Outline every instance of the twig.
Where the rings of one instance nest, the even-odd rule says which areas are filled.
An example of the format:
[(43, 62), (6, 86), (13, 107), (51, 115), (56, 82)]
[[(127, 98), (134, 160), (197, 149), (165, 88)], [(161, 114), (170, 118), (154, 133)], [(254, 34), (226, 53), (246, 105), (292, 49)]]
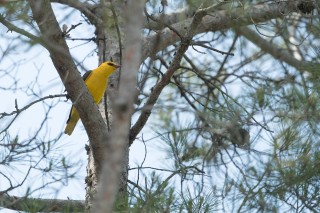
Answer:
[(19, 109), (17, 102), (17, 99), (15, 99), (15, 108), (16, 110), (9, 113), (3, 112), (4, 113), (0, 113), (0, 119), (2, 119), (2, 118), (7, 116), (11, 116), (15, 114), (18, 114), (27, 109), (33, 105), (39, 102), (41, 102), (47, 99), (50, 99), (60, 97), (66, 97), (66, 95), (64, 94), (59, 94), (55, 95), (49, 95), (34, 101)]
[(17, 33), (25, 36), (33, 41), (33, 42), (41, 44), (42, 46), (46, 47), (46, 44), (41, 38), (34, 35), (14, 25), (5, 19), (5, 18), (1, 13), (0, 15), (0, 22), (9, 29), (7, 30), (9, 31), (13, 31)]
[(136, 137), (142, 129), (146, 123), (151, 113), (152, 109), (159, 97), (164, 87), (170, 83), (171, 78), (176, 70), (180, 67), (180, 63), (184, 55), (192, 41), (192, 39), (196, 31), (198, 25), (206, 14), (206, 10), (199, 10), (195, 15), (189, 29), (184, 37), (182, 37), (180, 46), (175, 55), (172, 62), (169, 67), (167, 71), (162, 78), (158, 83), (153, 89), (149, 98), (144, 106), (140, 115), (137, 121), (130, 130), (129, 143), (131, 145)]
[(234, 53), (227, 52), (223, 51), (221, 51), (212, 47), (208, 46), (204, 44), (202, 43), (204, 42), (191, 42), (191, 45), (199, 46), (203, 47), (207, 49), (209, 49), (216, 52), (221, 53), (223, 55), (229, 55), (234, 56)]

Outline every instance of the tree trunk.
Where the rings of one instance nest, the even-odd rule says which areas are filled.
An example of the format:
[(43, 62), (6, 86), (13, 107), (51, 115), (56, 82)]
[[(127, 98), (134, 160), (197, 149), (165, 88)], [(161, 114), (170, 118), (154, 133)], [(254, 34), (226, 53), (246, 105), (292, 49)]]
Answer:
[[(110, 6), (114, 9), (107, 8), (105, 4), (101, 2), (99, 13), (97, 15), (103, 22), (96, 24), (96, 42), (98, 51), (99, 63), (100, 64), (105, 61), (113, 60), (114, 61), (121, 64), (121, 52), (120, 48), (123, 29), (123, 25), (115, 19), (122, 18), (113, 15), (117, 14), (121, 14), (124, 7), (123, 3), (117, 1)], [(112, 114), (111, 103), (117, 95), (119, 82), (120, 70), (113, 74), (109, 79), (107, 91), (103, 99), (98, 106), (99, 110), (107, 125), (109, 131), (112, 129)], [(87, 174), (86, 181), (86, 194), (85, 198), (86, 202), (86, 210), (88, 211), (92, 210), (93, 201), (97, 192), (98, 180), (100, 171), (98, 171), (96, 166), (94, 163), (91, 148), (88, 152)], [(128, 201), (127, 198), (127, 183), (128, 175), (129, 153), (129, 140), (124, 151), (125, 155), (121, 164), (122, 171), (119, 182), (117, 199), (114, 208), (117, 210), (126, 210)]]

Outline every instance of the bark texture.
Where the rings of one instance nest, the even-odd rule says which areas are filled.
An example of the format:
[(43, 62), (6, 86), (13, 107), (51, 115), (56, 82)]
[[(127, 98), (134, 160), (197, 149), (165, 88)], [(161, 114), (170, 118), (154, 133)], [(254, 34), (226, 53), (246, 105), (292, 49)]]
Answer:
[[(126, 5), (121, 1), (116, 1), (109, 4), (101, 2), (99, 8), (95, 14), (99, 21), (95, 23), (96, 29), (96, 41), (98, 49), (99, 64), (105, 61), (112, 60), (122, 65), (121, 58), (121, 53), (124, 28), (123, 15), (123, 11)], [(112, 130), (113, 117), (112, 103), (118, 95), (118, 91), (119, 79), (122, 68), (121, 68), (109, 78), (107, 93), (99, 105), (99, 110), (107, 125), (108, 131)], [(122, 210), (127, 208), (127, 184), (128, 174), (129, 152), (129, 145), (123, 147), (123, 151), (124, 153), (121, 164), (121, 172), (119, 179), (118, 188), (117, 201), (114, 207), (115, 209)], [(98, 171), (93, 160), (93, 152), (88, 152), (87, 180), (86, 193), (86, 203), (87, 211), (92, 210), (92, 206), (96, 195), (99, 178)], [(110, 149), (108, 147), (109, 142), (107, 139), (104, 143), (104, 148)], [(106, 155), (108, 155), (108, 150), (106, 150)]]
[(129, 132), (134, 101), (136, 96), (135, 91), (137, 74), (140, 66), (141, 50), (140, 30), (142, 26), (143, 18), (142, 13), (143, 9), (143, 0), (137, 1), (129, 1), (123, 8), (122, 12), (121, 12), (123, 20), (126, 24), (124, 30), (124, 34), (128, 35), (125, 39), (124, 50), (122, 58), (124, 62), (120, 73), (119, 90), (116, 97), (111, 99), (112, 109), (113, 113), (112, 118), (112, 125), (113, 127), (110, 133), (110, 139), (106, 145), (107, 146), (105, 158), (103, 165), (104, 165), (99, 182), (98, 194), (95, 207), (93, 212), (112, 212), (112, 208), (115, 198), (114, 194), (120, 189), (120, 194), (118, 195), (117, 210), (124, 210), (127, 205), (127, 201), (121, 202), (121, 193), (126, 196), (126, 185), (127, 167), (129, 140)]

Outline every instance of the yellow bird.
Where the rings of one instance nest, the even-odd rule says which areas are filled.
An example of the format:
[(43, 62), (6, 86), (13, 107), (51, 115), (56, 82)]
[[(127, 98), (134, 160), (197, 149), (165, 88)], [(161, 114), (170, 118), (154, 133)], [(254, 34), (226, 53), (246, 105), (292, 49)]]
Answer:
[[(86, 85), (94, 100), (95, 104), (98, 104), (101, 100), (103, 96), (107, 86), (109, 76), (117, 69), (117, 68), (121, 66), (111, 61), (107, 61), (107, 62), (102, 63), (99, 67), (91, 71), (87, 72), (83, 75), (83, 81), (84, 79)], [(66, 123), (67, 124), (64, 133), (66, 134), (71, 135), (77, 123), (80, 118), (78, 113), (76, 109), (72, 106), (69, 117)]]

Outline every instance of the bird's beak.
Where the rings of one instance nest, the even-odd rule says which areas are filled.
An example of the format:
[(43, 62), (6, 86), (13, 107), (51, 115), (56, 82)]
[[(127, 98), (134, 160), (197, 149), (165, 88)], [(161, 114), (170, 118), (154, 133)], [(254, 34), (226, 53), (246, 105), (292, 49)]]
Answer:
[(115, 67), (117, 68), (121, 67), (121, 65), (116, 64)]

